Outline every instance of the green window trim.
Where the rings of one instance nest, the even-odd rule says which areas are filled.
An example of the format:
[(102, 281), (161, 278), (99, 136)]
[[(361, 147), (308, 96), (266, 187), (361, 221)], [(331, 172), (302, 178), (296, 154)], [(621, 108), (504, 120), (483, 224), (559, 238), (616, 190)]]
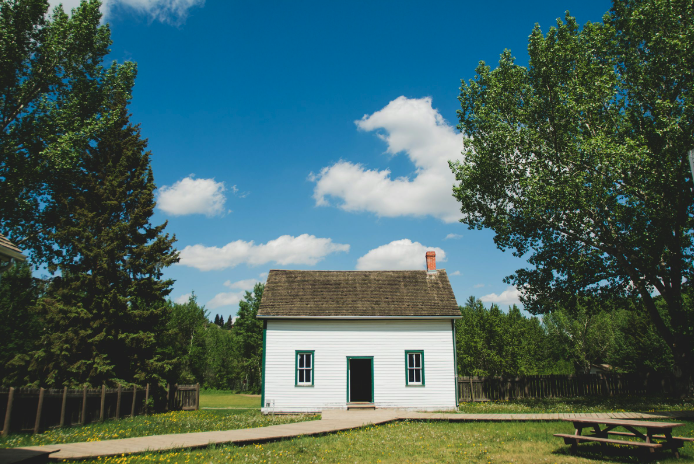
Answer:
[[(315, 350), (295, 350), (295, 387), (313, 387), (315, 378)], [(299, 383), (299, 354), (311, 354), (311, 364), (310, 368), (300, 368), (310, 371), (311, 382)]]
[[(422, 350), (405, 350), (405, 374), (406, 386), (421, 387), (425, 387), (425, 374), (424, 351)], [(421, 382), (416, 382), (410, 383), (409, 378), (409, 371), (412, 369), (416, 369), (421, 370)], [(421, 367), (409, 367), (409, 354), (419, 354), (420, 356)]]
[(263, 337), (262, 344), (263, 342), (262, 355), (262, 361), (261, 384), (261, 407), (266, 407), (265, 402), (265, 396), (266, 374), (266, 357), (267, 335), (267, 321), (263, 321)]

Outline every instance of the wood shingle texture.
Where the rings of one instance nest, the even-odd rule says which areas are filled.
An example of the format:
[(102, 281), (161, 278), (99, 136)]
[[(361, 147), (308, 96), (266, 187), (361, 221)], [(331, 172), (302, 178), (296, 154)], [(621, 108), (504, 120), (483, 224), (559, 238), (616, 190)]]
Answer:
[(0, 234), (0, 258), (11, 259), (25, 260), (25, 256), (23, 255), (18, 247), (7, 239), (4, 235)]
[(329, 318), (352, 317), (460, 317), (461, 314), (445, 270), (441, 269), (435, 272), (419, 271), (316, 271), (270, 270), (258, 313), (258, 318), (296, 317)]

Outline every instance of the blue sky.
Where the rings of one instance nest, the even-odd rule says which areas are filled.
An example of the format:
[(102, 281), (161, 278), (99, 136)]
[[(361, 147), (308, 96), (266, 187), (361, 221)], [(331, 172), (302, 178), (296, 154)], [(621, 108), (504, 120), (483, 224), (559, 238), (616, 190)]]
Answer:
[[(472, 231), (459, 222), (457, 206), (450, 194), (454, 179), (445, 161), (460, 157), (462, 135), (455, 129), (460, 79), (471, 79), (480, 59), (495, 67), (502, 50), (510, 48), (520, 64), (527, 63), (527, 38), (536, 22), (546, 31), (568, 10), (582, 23), (601, 20), (611, 2), (585, 0), (454, 2), (294, 2), (242, 2), (214, 0), (109, 0), (103, 8), (113, 39), (111, 60), (138, 62), (138, 73), (131, 110), (149, 144), (159, 196), (154, 224), (169, 220), (167, 231), (176, 235), (182, 260), (164, 275), (175, 280), (171, 299), (184, 299), (192, 290), (212, 314), (235, 315), (242, 294), (271, 269), (424, 269), (426, 249), (437, 250), (438, 268), (446, 268), (459, 304), (472, 295), (506, 306), (517, 301), (517, 292), (502, 281), (526, 262), (494, 247), (491, 231)], [(78, 0), (63, 2), (69, 9)]]

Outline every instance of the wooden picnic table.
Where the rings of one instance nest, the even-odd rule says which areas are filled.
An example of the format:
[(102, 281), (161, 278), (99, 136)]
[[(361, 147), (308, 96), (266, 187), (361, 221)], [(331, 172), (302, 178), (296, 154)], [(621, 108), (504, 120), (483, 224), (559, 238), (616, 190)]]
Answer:
[[(575, 429), (574, 435), (564, 434), (553, 434), (564, 439), (565, 444), (570, 444), (573, 453), (580, 442), (598, 442), (604, 445), (609, 443), (621, 445), (633, 446), (646, 449), (652, 454), (657, 449), (665, 450), (672, 449), (676, 457), (680, 458), (678, 449), (683, 446), (685, 441), (694, 441), (694, 438), (678, 437), (672, 437), (672, 429), (685, 425), (680, 423), (611, 419), (587, 418), (562, 419), (572, 422)], [(610, 439), (609, 435), (627, 438), (638, 438), (644, 441), (634, 441)], [(583, 428), (592, 428), (592, 433), (588, 435), (582, 435)], [(627, 432), (613, 430), (618, 427), (625, 428)], [(645, 428), (645, 432), (637, 430)]]

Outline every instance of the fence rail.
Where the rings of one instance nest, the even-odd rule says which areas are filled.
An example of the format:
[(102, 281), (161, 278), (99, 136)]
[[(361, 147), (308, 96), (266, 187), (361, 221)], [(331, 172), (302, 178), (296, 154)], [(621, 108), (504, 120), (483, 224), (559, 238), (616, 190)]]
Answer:
[[(79, 424), (84, 425), (93, 422), (147, 414), (150, 395), (150, 384), (143, 388), (135, 386), (131, 387), (101, 388), (61, 389), (48, 389), (8, 388), (0, 389), (0, 417), (4, 417), (2, 437), (14, 432), (29, 432), (38, 433), (49, 428), (69, 426)], [(199, 385), (169, 385), (167, 396), (167, 409), (199, 410)]]
[(467, 402), (532, 398), (542, 398), (588, 396), (642, 395), (675, 393), (677, 386), (674, 378), (670, 375), (608, 374), (588, 374), (584, 375), (558, 375), (510, 377), (489, 377), (467, 376), (458, 378), (458, 397), (460, 402)]

